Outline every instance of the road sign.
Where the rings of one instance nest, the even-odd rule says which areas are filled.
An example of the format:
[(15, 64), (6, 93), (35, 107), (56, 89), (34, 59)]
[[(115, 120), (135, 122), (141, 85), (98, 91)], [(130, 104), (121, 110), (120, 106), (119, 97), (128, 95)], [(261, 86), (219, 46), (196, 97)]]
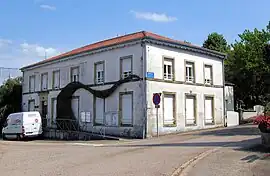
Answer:
[(35, 122), (38, 123), (38, 119), (35, 119)]
[(159, 105), (161, 100), (160, 95), (161, 97), (161, 93), (154, 93), (153, 96), (153, 102), (155, 105)]

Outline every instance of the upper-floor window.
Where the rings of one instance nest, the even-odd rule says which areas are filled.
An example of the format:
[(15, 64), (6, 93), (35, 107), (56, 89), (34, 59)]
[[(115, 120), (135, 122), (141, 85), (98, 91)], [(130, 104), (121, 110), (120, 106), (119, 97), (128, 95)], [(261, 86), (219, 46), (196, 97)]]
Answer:
[(204, 80), (205, 79), (204, 83), (205, 81), (205, 84), (212, 84), (213, 81), (212, 76), (213, 78), (212, 70), (213, 72), (212, 67), (211, 65), (205, 65), (204, 72), (205, 70), (204, 76), (205, 76)]
[(41, 75), (41, 92), (43, 90), (47, 90), (48, 88), (48, 73), (44, 73), (42, 74)]
[(173, 67), (173, 60), (171, 59), (164, 59), (164, 63), (163, 67), (164, 71), (164, 79), (167, 80), (173, 80), (173, 75), (174, 77), (173, 72), (174, 72)]
[(57, 71), (53, 71), (53, 87), (51, 88), (56, 89), (60, 88), (60, 72), (58, 69)]
[(190, 82), (194, 83), (195, 81), (195, 74), (194, 63), (192, 62), (186, 62), (186, 82)]
[(121, 78), (123, 79), (127, 77), (132, 74), (132, 56), (128, 56), (126, 57), (122, 57), (120, 60), (120, 64)]
[(79, 80), (79, 67), (75, 67), (71, 68), (71, 82), (78, 82)]
[(98, 84), (104, 83), (104, 62), (99, 62), (95, 64), (95, 83)]
[(35, 75), (33, 75), (29, 77), (29, 92), (34, 92), (35, 90)]

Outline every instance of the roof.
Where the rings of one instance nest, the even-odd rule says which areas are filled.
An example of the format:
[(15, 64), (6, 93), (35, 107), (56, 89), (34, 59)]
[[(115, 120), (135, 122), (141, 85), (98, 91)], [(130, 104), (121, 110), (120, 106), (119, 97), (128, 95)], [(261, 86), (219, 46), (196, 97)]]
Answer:
[(216, 55), (220, 55), (220, 56), (225, 58), (226, 54), (214, 51), (194, 45), (185, 42), (172, 39), (156, 34), (149, 32), (143, 31), (139, 31), (141, 32), (138, 32), (121, 36), (98, 42), (81, 47), (62, 54), (49, 58), (33, 64), (21, 68), (21, 70), (32, 67), (47, 63), (53, 61), (54, 61), (67, 57), (79, 54), (90, 51), (107, 47), (132, 41), (136, 40), (145, 39), (151, 39), (163, 42), (167, 42), (175, 44), (177, 44), (192, 48), (206, 52), (212, 53)]

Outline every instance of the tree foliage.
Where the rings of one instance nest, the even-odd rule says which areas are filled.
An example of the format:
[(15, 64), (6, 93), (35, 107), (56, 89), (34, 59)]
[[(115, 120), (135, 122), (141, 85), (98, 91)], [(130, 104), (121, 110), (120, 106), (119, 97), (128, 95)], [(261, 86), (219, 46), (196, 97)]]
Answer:
[(215, 32), (210, 34), (209, 34), (207, 39), (204, 41), (203, 46), (205, 48), (213, 50), (220, 52), (224, 52), (224, 53), (228, 51), (229, 47), (226, 40), (223, 35), (219, 34)]
[(21, 111), (22, 91), (22, 85), (21, 87), (22, 78), (20, 77), (16, 78), (7, 80), (4, 84), (0, 86), (0, 127), (1, 127), (7, 116), (11, 113), (17, 112)]
[(232, 44), (232, 50), (227, 52), (228, 56), (225, 62), (225, 68), (226, 80), (231, 82), (235, 84), (235, 94), (237, 99), (243, 101), (247, 108), (251, 107), (256, 104), (265, 104), (268, 100), (269, 96), (269, 88), (270, 62), (270, 49), (269, 45), (270, 39), (270, 31), (268, 26), (266, 29), (259, 30), (255, 28), (254, 31), (246, 30), (241, 34), (239, 36), (239, 40)]

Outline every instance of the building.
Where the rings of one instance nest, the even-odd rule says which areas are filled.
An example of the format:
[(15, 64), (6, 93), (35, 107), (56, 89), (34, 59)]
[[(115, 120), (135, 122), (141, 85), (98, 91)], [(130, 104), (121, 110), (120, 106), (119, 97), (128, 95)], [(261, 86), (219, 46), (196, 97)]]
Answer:
[[(55, 126), (56, 122), (72, 120), (74, 126), (79, 126), (74, 129), (95, 132), (106, 130), (106, 134), (142, 138), (154, 136), (157, 134), (157, 123), (159, 134), (164, 134), (197, 129), (210, 128), (224, 125), (225, 120), (224, 85), (224, 64), (225, 54), (203, 48), (148, 32), (141, 31), (88, 45), (71, 51), (22, 68), (23, 76), (23, 98), (22, 107), (24, 111), (39, 110), (46, 119), (47, 126)], [(158, 111), (158, 123), (156, 110), (152, 101), (153, 93), (161, 93), (161, 102)]]

